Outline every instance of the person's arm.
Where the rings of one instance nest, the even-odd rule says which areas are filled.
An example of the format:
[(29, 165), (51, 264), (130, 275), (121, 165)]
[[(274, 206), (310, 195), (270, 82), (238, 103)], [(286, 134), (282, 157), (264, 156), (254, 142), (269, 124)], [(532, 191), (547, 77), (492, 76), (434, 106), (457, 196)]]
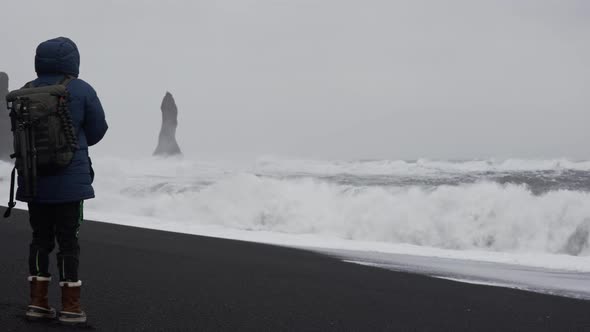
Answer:
[(83, 127), (85, 132), (88, 144), (90, 146), (97, 144), (104, 136), (107, 131), (108, 127), (105, 117), (105, 114), (99, 99), (95, 91), (91, 86), (90, 89), (90, 93), (86, 99), (84, 123)]

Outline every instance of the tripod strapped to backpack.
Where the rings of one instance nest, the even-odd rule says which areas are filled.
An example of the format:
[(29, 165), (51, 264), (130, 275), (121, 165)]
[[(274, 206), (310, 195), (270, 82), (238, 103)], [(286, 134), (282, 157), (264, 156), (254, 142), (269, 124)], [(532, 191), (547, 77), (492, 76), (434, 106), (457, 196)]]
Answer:
[(39, 175), (52, 175), (68, 166), (71, 162), (75, 152), (78, 148), (78, 140), (68, 107), (69, 94), (66, 87), (73, 78), (66, 76), (62, 81), (55, 85), (35, 87), (30, 82), (22, 88), (9, 93), (6, 98), (10, 112), (15, 152), (10, 157), (16, 159), (11, 175), (10, 200), (4, 215), (5, 218), (9, 217), (12, 209), (16, 204), (14, 200), (15, 174), (16, 169), (24, 184), (22, 195), (24, 200), (33, 200), (37, 194), (37, 181)]

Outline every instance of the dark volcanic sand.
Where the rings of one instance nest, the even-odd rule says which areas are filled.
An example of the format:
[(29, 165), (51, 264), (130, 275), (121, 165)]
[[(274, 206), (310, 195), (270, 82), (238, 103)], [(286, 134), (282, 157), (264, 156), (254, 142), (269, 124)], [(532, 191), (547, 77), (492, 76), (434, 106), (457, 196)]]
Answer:
[[(84, 330), (117, 331), (401, 331), (590, 331), (590, 302), (538, 294), (503, 288), (467, 284), (345, 263), (313, 253), (281, 247), (135, 228), (89, 221), (85, 221), (80, 232), (82, 251), (83, 304), (89, 316), (89, 324)], [(27, 253), (30, 237), (26, 212), (16, 211), (9, 222), (0, 221), (0, 326), (0, 331), (56, 331), (65, 329), (56, 324), (28, 323), (22, 318), (28, 297), (27, 271)], [(58, 281), (54, 280), (51, 296), (52, 304), (58, 305)]]

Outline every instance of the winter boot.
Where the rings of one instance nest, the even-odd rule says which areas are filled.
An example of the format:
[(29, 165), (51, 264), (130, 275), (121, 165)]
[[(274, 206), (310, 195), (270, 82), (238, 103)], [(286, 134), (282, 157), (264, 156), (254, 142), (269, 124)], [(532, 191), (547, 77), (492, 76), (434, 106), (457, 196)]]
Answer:
[(48, 288), (51, 278), (49, 277), (30, 276), (28, 279), (30, 283), (30, 303), (25, 314), (27, 319), (32, 320), (49, 319), (53, 319), (56, 317), (56, 313), (55, 309), (51, 308), (48, 303)]
[(77, 282), (60, 282), (61, 289), (62, 295), (62, 309), (59, 314), (59, 321), (64, 324), (72, 324), (74, 325), (79, 324), (86, 323), (87, 319), (86, 313), (81, 310), (80, 302), (80, 298), (81, 288), (82, 283), (80, 280)]

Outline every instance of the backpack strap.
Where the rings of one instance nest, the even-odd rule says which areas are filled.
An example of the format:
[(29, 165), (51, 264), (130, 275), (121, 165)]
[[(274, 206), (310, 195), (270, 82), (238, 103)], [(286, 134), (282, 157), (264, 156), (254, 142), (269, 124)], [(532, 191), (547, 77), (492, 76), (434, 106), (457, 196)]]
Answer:
[(14, 200), (14, 198), (15, 176), (16, 166), (12, 169), (11, 176), (10, 195), (10, 197), (7, 209), (6, 209), (4, 214), (4, 218), (6, 218), (10, 217), (12, 209), (14, 208), (16, 204)]
[[(67, 86), (71, 81), (75, 79), (76, 78), (70, 75), (65, 75), (63, 79), (58, 82), (57, 85), (62, 85), (67, 87)], [(30, 81), (23, 86), (23, 88), (33, 88), (35, 87), (33, 83), (35, 81)]]

